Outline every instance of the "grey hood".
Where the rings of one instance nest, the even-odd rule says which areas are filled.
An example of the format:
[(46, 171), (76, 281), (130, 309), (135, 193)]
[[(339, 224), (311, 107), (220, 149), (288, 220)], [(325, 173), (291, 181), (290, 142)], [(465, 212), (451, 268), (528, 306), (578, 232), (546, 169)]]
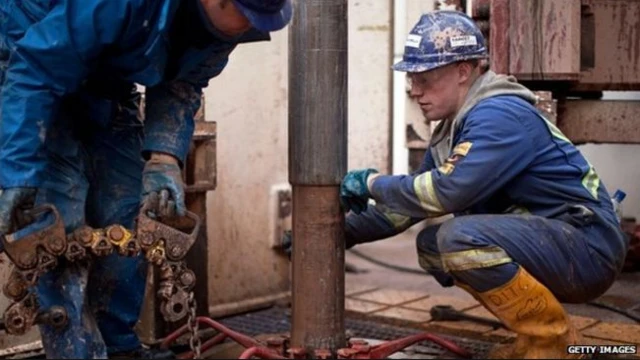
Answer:
[(488, 98), (503, 95), (512, 95), (520, 97), (534, 105), (537, 101), (536, 96), (528, 89), (524, 86), (518, 83), (515, 77), (504, 75), (498, 75), (492, 71), (487, 71), (476, 80), (469, 90), (462, 106), (453, 119), (446, 119), (441, 121), (433, 132), (431, 139), (430, 146), (433, 158), (437, 167), (441, 166), (449, 156), (452, 150), (452, 142), (456, 133), (459, 129), (462, 121), (471, 110), (480, 102)]

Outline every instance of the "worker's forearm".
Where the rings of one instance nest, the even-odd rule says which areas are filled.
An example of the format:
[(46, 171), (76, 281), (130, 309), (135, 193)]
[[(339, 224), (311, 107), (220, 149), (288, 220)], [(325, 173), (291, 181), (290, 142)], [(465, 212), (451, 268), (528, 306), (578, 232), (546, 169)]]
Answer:
[(192, 84), (181, 82), (165, 83), (147, 89), (147, 99), (145, 119), (145, 140), (143, 150), (143, 156), (149, 160), (152, 153), (173, 155), (182, 166), (186, 160), (194, 130), (194, 116), (201, 103), (201, 87)]
[(391, 212), (389, 209), (382, 205), (369, 206), (366, 211), (359, 214), (352, 213), (347, 216), (346, 221), (346, 248), (350, 248), (358, 244), (366, 243), (384, 239), (399, 234), (422, 219), (416, 218), (412, 218)]
[(428, 171), (417, 176), (405, 175), (391, 176), (393, 175), (381, 175), (374, 178), (369, 181), (369, 189), (372, 196), (377, 202), (384, 205), (394, 212), (400, 214), (411, 217), (420, 218), (434, 217), (446, 214), (446, 210), (441, 205), (436, 195), (432, 179), (432, 172)]

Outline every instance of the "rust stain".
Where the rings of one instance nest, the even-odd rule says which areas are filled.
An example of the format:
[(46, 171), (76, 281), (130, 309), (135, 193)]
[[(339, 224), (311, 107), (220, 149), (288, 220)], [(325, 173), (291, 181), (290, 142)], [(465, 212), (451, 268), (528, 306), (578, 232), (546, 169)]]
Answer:
[(627, 0), (622, 1), (610, 1), (592, 2), (591, 9), (595, 17), (596, 27), (596, 55), (595, 68), (584, 73), (579, 88), (597, 90), (632, 90), (640, 88), (640, 2)]
[(637, 6), (635, 10), (635, 14), (632, 18), (636, 21), (631, 25), (632, 32), (628, 35), (629, 47), (631, 50), (633, 47), (633, 56), (631, 60), (634, 66), (634, 70), (637, 71), (639, 67), (640, 63), (640, 29), (639, 31), (640, 23), (640, 6)]

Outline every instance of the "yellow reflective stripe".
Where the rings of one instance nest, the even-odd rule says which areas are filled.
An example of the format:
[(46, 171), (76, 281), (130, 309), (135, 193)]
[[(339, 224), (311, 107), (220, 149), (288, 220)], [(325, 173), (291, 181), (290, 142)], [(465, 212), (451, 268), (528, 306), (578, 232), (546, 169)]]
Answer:
[(461, 155), (462, 156), (466, 156), (469, 152), (472, 146), (472, 142), (464, 142), (457, 144), (453, 150), (453, 154)]
[[(582, 184), (597, 201), (598, 198), (598, 191), (600, 180), (592, 165), (589, 162), (589, 170), (582, 179)], [(552, 123), (543, 116), (541, 114), (540, 117), (544, 120), (552, 135), (556, 138), (571, 144), (573, 143)]]
[(443, 270), (442, 261), (439, 255), (427, 253), (422, 251), (418, 251), (418, 259), (420, 267), (427, 271), (432, 270)]
[(405, 230), (411, 223), (412, 218), (409, 216), (397, 213), (393, 211), (387, 206), (381, 203), (376, 203), (375, 206), (378, 211), (387, 219), (396, 230)]
[(561, 130), (543, 116), (540, 116), (545, 122), (550, 131), (553, 136), (568, 143), (572, 144), (572, 143), (561, 131)]
[(594, 168), (590, 165), (589, 171), (585, 175), (582, 179), (582, 184), (590, 193), (597, 201), (598, 197), (598, 191), (600, 180)]
[(518, 205), (514, 205), (505, 210), (504, 213), (509, 214), (531, 214), (529, 210), (525, 207)]
[(443, 165), (438, 168), (438, 169), (443, 175), (447, 175), (447, 176), (451, 174), (455, 168), (455, 166), (451, 163), (444, 163)]
[(382, 213), (389, 221), (396, 230), (401, 230), (405, 229), (410, 222), (411, 221), (411, 217), (389, 211), (383, 211)]
[(441, 254), (442, 263), (445, 272), (454, 271), (460, 271), (490, 267), (512, 262), (512, 260), (504, 250), (498, 247), (488, 247), (462, 251), (458, 252)]
[(445, 213), (444, 209), (436, 195), (431, 172), (429, 171), (416, 177), (414, 181), (414, 190), (419, 200), (421, 205), (429, 214), (436, 215)]

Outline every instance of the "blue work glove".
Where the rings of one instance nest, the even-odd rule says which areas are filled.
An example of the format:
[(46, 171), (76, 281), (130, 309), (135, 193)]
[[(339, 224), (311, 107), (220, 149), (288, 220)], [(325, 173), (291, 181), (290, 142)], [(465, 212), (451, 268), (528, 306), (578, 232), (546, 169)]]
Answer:
[[(15, 232), (20, 225), (26, 221), (24, 211), (32, 209), (34, 205), (37, 191), (37, 188), (29, 188), (19, 187), (0, 190), (0, 236)], [(5, 250), (0, 242), (0, 251)]]
[(342, 206), (345, 211), (352, 211), (357, 214), (359, 214), (367, 209), (368, 200), (371, 196), (367, 183), (367, 180), (370, 175), (378, 173), (378, 171), (374, 169), (365, 169), (363, 170), (359, 170), (349, 171), (345, 176), (342, 181), (340, 189), (340, 201)]
[(176, 159), (173, 156), (161, 154), (153, 154), (150, 159), (145, 165), (142, 176), (143, 187), (142, 200), (142, 206), (144, 210), (158, 217), (170, 218), (177, 216), (185, 216), (186, 211), (184, 187), (181, 170)]

